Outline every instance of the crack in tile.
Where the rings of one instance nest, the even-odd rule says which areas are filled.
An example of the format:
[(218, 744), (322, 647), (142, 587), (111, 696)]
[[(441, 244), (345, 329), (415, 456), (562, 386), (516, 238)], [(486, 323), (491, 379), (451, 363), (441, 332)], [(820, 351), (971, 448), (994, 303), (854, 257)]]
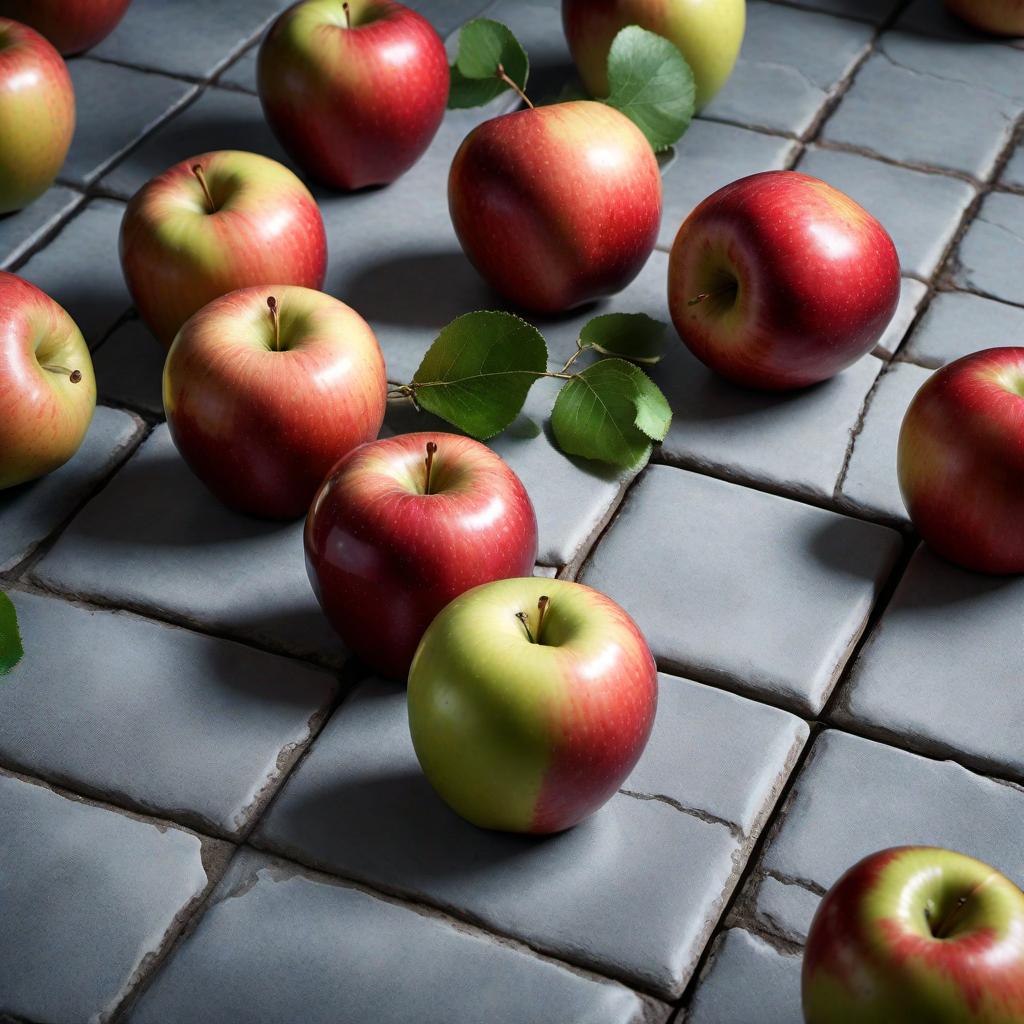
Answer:
[(661, 794), (651, 794), (625, 789), (619, 789), (620, 794), (637, 800), (664, 803), (679, 812), (695, 818), (709, 824), (713, 824), (725, 827), (738, 842), (743, 842), (747, 837), (739, 825), (726, 819), (705, 810), (687, 806), (674, 798)]

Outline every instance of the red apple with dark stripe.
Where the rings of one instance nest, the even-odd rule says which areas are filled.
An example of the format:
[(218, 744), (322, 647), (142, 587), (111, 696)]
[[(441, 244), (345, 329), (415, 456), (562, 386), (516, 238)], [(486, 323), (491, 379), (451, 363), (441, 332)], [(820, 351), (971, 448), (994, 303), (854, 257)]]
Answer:
[(966, 569), (996, 574), (1024, 574), (1024, 347), (993, 348), (968, 355), (939, 370), (922, 385), (905, 415), (899, 438), (897, 469), (904, 501), (916, 529), (935, 552)]
[(1024, 1024), (1024, 894), (1011, 880), (983, 862), (954, 851), (927, 847), (899, 847), (871, 855), (850, 869), (825, 896), (813, 920), (804, 953), (802, 988), (804, 1017), (807, 1024)]
[(872, 350), (894, 314), (900, 294), (900, 266), (894, 243), (882, 225), (851, 198), (817, 178), (792, 171), (768, 171), (733, 181), (697, 205), (680, 228), (671, 250), (668, 286), (670, 314), (681, 339), (700, 360), (724, 377), (746, 386), (774, 390), (804, 387), (830, 378)]
[(459, 148), (450, 171), (448, 191), (452, 221), (464, 251), (490, 285), (516, 305), (539, 313), (557, 313), (620, 291), (638, 274), (652, 251), (658, 235), (662, 206), (661, 179), (655, 155), (642, 132), (623, 114), (601, 103), (578, 101), (522, 110), (486, 121), (471, 132)]
[(258, 56), (258, 91), (268, 122), (285, 149), (303, 169), (330, 186), (347, 190), (390, 183), (411, 167), (429, 146), (443, 118), (449, 87), (449, 68), (443, 44), (428, 20), (395, 0), (304, 0), (287, 9), (273, 25), (262, 44)]
[(250, 152), (218, 151), (183, 160), (142, 187), (128, 204), (121, 226), (120, 253), (125, 278), (140, 314), (157, 338), (168, 348), (184, 322), (213, 299), (244, 287), (294, 285), (318, 290), (323, 285), (327, 256), (325, 228), (318, 206), (307, 188), (290, 170), (272, 159)]
[(0, 14), (31, 26), (47, 38), (60, 53), (67, 55), (79, 53), (96, 45), (109, 35), (121, 20), (132, 0), (0, 0)]
[(485, 582), (532, 573), (537, 555), (537, 525), (534, 510), (523, 484), (507, 464), (489, 448), (470, 438), (444, 433), (413, 433), (373, 442), (353, 451), (332, 470), (313, 502), (306, 525), (305, 544), (309, 577), (325, 614), (350, 649), (375, 671), (392, 678), (404, 678), (422, 635), (437, 613), (458, 595)]
[(412, 739), (422, 769), (437, 792), (457, 813), (480, 827), (516, 832), (549, 833), (568, 829), (596, 811), (615, 794), (640, 757), (652, 729), (657, 703), (657, 673), (649, 647), (633, 620), (610, 598), (586, 586), (562, 580), (523, 578), (490, 583), (461, 595), (441, 612), (424, 635), (409, 672), (408, 709)]

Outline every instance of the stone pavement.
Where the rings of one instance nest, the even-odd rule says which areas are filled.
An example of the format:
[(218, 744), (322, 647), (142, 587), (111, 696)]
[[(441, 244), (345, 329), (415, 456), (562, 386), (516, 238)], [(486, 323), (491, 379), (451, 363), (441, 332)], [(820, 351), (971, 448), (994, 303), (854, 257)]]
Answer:
[[(977, 348), (1024, 343), (1024, 45), (976, 38), (943, 14), (938, 0), (750, 0), (748, 35), (736, 75), (663, 164), (666, 214), (658, 250), (635, 284), (600, 308), (666, 316), (666, 255), (678, 224), (700, 198), (735, 177), (771, 167), (799, 167), (847, 191), (884, 221), (898, 245), (905, 277), (900, 312), (876, 351), (833, 381), (794, 395), (750, 394), (713, 377), (678, 344), (653, 372), (674, 406), (675, 422), (652, 467), (634, 476), (559, 455), (542, 420), (551, 396), (539, 385), (521, 419), (493, 445), (524, 478), (540, 515), (540, 573), (583, 579), (617, 597), (645, 629), (663, 674), (656, 734), (631, 779), (601, 813), (569, 833), (541, 840), (482, 833), (451, 815), (423, 781), (410, 748), (401, 689), (366, 677), (323, 622), (304, 576), (299, 526), (248, 521), (222, 509), (184, 468), (161, 421), (159, 348), (131, 311), (115, 247), (125, 200), (151, 175), (196, 152), (235, 146), (285, 159), (263, 122), (254, 89), (255, 46), (283, 0), (135, 0), (122, 26), (89, 55), (71, 61), (80, 125), (60, 183), (25, 212), (0, 220), (0, 265), (35, 282), (70, 310), (93, 347), (103, 402), (80, 454), (46, 480), (0, 495), (0, 586), (11, 592), (22, 622), (27, 659), (0, 687), (0, 1017), (20, 1024), (304, 1022), (799, 1024), (799, 953), (818, 899), (849, 864), (875, 849), (908, 841), (944, 845), (981, 857), (1024, 884), (1023, 581), (971, 576), (919, 549), (895, 484), (895, 435), (907, 404), (930, 370)], [(378, 332), (392, 380), (408, 379), (437, 329), (461, 312), (496, 303), (461, 255), (446, 212), (445, 174), (455, 148), (470, 126), (509, 104), (450, 114), (426, 157), (393, 187), (346, 197), (318, 189), (331, 245), (327, 289), (362, 311)], [(572, 75), (554, 2), (498, 0), (486, 10), (511, 24), (532, 53), (535, 96), (555, 95)], [(419, 0), (443, 36), (487, 6), (485, 0)], [(556, 359), (568, 354), (589, 311), (541, 324)], [(386, 430), (422, 429), (428, 418), (394, 407)]]

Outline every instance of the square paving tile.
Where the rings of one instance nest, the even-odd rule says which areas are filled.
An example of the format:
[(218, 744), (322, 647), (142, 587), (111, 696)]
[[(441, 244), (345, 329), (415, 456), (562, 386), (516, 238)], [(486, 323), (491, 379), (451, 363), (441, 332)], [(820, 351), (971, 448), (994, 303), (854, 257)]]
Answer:
[(941, 175), (925, 173), (898, 167), (855, 154), (811, 146), (796, 169), (826, 181), (848, 194), (881, 221), (894, 240), (900, 257), (903, 272), (927, 279), (934, 273), (956, 232), (965, 211), (977, 192), (968, 183)]
[(335, 1024), (340, 1020), (395, 1024), (474, 1024), (482, 1020), (524, 1024), (540, 1020), (640, 1024), (645, 1018), (642, 1000), (618, 984), (590, 980), (526, 952), (500, 944), (439, 917), (402, 906), (283, 862), (243, 850), (233, 861), (195, 933), (189, 937), (128, 1018), (134, 1024), (165, 1024), (169, 1020), (186, 1018), (195, 1024), (242, 1020), (257, 1024), (302, 1020), (306, 1024)]
[(129, 452), (142, 430), (142, 424), (132, 415), (99, 406), (96, 411), (82, 447), (63, 467), (40, 479), (14, 488), (0, 491), (0, 572), (8, 571), (29, 556), (37, 546), (65, 521)]
[(866, 24), (810, 11), (754, 0), (747, 7), (747, 29), (740, 57), (729, 81), (703, 112), (706, 117), (798, 135), (810, 128), (818, 114), (844, 76), (850, 72), (868, 48), (873, 29)]
[(145, 958), (156, 952), (178, 913), (201, 895), (207, 884), (199, 838), (177, 828), (140, 821), (103, 808), (69, 799), (43, 786), (0, 773), (0, 819), (5, 823), (0, 839), (0, 913), (5, 925), (0, 931), (0, 1013), (61, 1024), (104, 1020), (125, 996)]
[(986, 196), (976, 218), (971, 224), (955, 255), (954, 281), (960, 286), (974, 290), (1004, 301), (1024, 306), (1024, 197), (1007, 193), (994, 192)]
[(897, 535), (888, 529), (672, 467), (651, 466), (627, 497), (613, 525), (584, 568), (582, 581), (603, 591), (623, 605), (644, 632), (661, 667), (813, 714), (821, 709), (859, 634), (901, 544)]
[(843, 17), (866, 20), (877, 24), (888, 18), (899, 5), (900, 0), (785, 0), (788, 4), (829, 13)]
[(875, 353), (884, 357), (890, 357), (895, 354), (902, 344), (911, 325), (914, 321), (926, 296), (927, 288), (922, 282), (913, 278), (903, 277), (901, 281), (901, 288), (898, 308), (875, 349)]
[(1001, 175), (1000, 182), (1006, 186), (1019, 189), (1024, 189), (1024, 143), (1018, 143)]
[(140, 319), (130, 319), (119, 326), (93, 355), (100, 398), (104, 401), (127, 406), (163, 419), (162, 378), (167, 351)]
[(244, 517), (225, 508), (195, 478), (175, 450), (166, 425), (160, 425), (101, 494), (86, 506), (35, 569), (32, 576), (43, 586), (103, 603), (132, 607), (206, 629), (248, 639), (288, 652), (337, 664), (343, 658), (341, 644), (321, 614), (305, 573), (301, 521), (283, 524)]
[(22, 211), (0, 216), (0, 269), (11, 266), (33, 246), (39, 242), (84, 201), (84, 196), (74, 190), (56, 185)]
[(757, 886), (753, 899), (753, 914), (757, 924), (771, 933), (781, 936), (784, 940), (802, 945), (805, 941), (821, 897), (796, 882), (788, 882), (766, 875)]
[(962, 292), (942, 292), (935, 295), (919, 324), (906, 343), (901, 356), (930, 367), (937, 367), (971, 353), (992, 347), (1024, 345), (1024, 308)]
[(337, 692), (332, 676), (291, 660), (142, 619), (126, 613), (92, 611), (52, 598), (14, 591), (13, 598), (27, 655), (0, 686), (0, 758), (21, 770), (161, 815), (193, 818), (203, 830), (230, 835), (242, 830), (293, 754), (308, 740), (312, 721), (324, 713)]
[(420, 772), (409, 736), (404, 693), (399, 687), (372, 684), (361, 687), (339, 710), (258, 826), (255, 842), (312, 865), (441, 906), (567, 961), (617, 976), (656, 994), (672, 997), (680, 993), (733, 882), (734, 862), (741, 846), (729, 826), (701, 819), (662, 802), (618, 795), (587, 822), (556, 836), (533, 838), (480, 830), (460, 819), (440, 801)]
[(901, 743), (951, 756), (982, 770), (1024, 781), (1024, 752), (1020, 740), (1024, 724), (1024, 694), (1021, 689), (1021, 610), (1024, 605), (1024, 578), (994, 577), (966, 572), (936, 557), (923, 546), (917, 550), (881, 621), (861, 652), (840, 698), (839, 719), (888, 736), (901, 736)]

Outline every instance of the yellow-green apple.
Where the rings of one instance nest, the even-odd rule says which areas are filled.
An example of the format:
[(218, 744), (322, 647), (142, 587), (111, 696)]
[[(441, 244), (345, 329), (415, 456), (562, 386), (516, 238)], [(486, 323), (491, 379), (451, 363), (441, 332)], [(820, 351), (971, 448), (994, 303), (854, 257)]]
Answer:
[(164, 407), (173, 439), (188, 465), (220, 500), (239, 511), (267, 518), (292, 519), (304, 515), (320, 485), (335, 463), (354, 448), (378, 436), (385, 409), (387, 388), (383, 357), (372, 329), (357, 312), (331, 296), (304, 287), (284, 286), (246, 288), (218, 298), (190, 318), (178, 334), (165, 362), (163, 386)]
[(899, 438), (897, 468), (903, 498), (916, 530), (938, 554), (970, 570), (999, 574), (1024, 573), (1024, 347), (992, 348), (963, 357), (936, 372), (922, 386), (906, 412)]
[(657, 703), (657, 678), (654, 660), (642, 634), (624, 610), (603, 594), (574, 582), (524, 577), (482, 585), (458, 597), (439, 614), (425, 634), (409, 669), (408, 716), (413, 743), (423, 771), (440, 796), (458, 813), (477, 826), (516, 832), (551, 833), (573, 826), (601, 807), (618, 789), (640, 757), (652, 729)]
[(451, 217), (462, 248), (484, 278), (512, 303), (543, 314), (560, 312), (619, 291), (636, 276), (648, 258), (657, 239), (662, 207), (661, 178), (652, 148), (640, 130), (625, 116), (600, 102), (576, 101), (518, 111), (486, 121), (470, 132), (457, 151), (451, 167), (448, 190)]
[(1024, 0), (946, 0), (947, 9), (951, 12), (979, 30), (995, 34), (1010, 36), (1024, 36)]
[(31, 26), (47, 38), (60, 53), (69, 55), (81, 52), (97, 44), (112, 32), (127, 10), (131, 0), (0, 0), (0, 16), (8, 17)]
[(347, 190), (390, 183), (411, 167), (426, 150), (442, 121), (448, 95), (449, 71), (444, 46), (427, 19), (394, 0), (303, 0), (286, 10), (270, 29), (258, 54), (258, 90), (267, 121), (286, 150), (304, 170), (331, 186)]
[(849, 197), (819, 179), (793, 171), (768, 171), (734, 181), (701, 202), (681, 225), (671, 250), (668, 280), (669, 309), (677, 331), (690, 350), (709, 367), (738, 384), (772, 390), (804, 387), (830, 378), (872, 350), (896, 310), (900, 289), (900, 266), (895, 246), (881, 223)]
[(63, 165), (75, 129), (75, 99), (72, 84), (64, 61), (51, 44), (35, 30), (17, 22), (0, 17), (0, 215), (24, 208), (49, 188)]
[(563, 23), (567, 40), (582, 81), (593, 96), (608, 96), (607, 59), (614, 37), (625, 27), (637, 25), (666, 38), (680, 50), (693, 71), (697, 93), (697, 109), (704, 107), (722, 87), (733, 70), (743, 39), (745, 28), (746, 0), (562, 0)]
[(75, 323), (62, 307), (33, 285), (12, 274), (0, 271), (0, 490), (47, 474), (67, 462), (80, 447), (91, 421), (96, 401), (96, 384), (88, 347)]
[(848, 871), (824, 897), (813, 920), (804, 953), (802, 985), (805, 1024), (1019, 1024), (1024, 1021), (1024, 895), (1014, 883), (985, 863), (953, 851), (927, 847), (897, 847), (868, 856)]
[(342, 459), (322, 485), (310, 509), (304, 533), (308, 575), (325, 614), (350, 649), (374, 670), (393, 678), (404, 678), (416, 647), (430, 622), (455, 597), (484, 582), (532, 573), (537, 553), (537, 523), (532, 505), (522, 482), (499, 456), (477, 441), (458, 435), (428, 432), (402, 435), (369, 443)]
[(326, 235), (319, 208), (305, 185), (286, 167), (262, 155), (239, 151), (217, 151), (184, 160), (144, 185), (128, 204), (121, 226), (120, 250), (123, 273), (138, 310), (156, 337), (168, 347), (187, 318), (217, 297), (244, 287), (292, 284), (314, 289), (322, 287), (326, 266)]

